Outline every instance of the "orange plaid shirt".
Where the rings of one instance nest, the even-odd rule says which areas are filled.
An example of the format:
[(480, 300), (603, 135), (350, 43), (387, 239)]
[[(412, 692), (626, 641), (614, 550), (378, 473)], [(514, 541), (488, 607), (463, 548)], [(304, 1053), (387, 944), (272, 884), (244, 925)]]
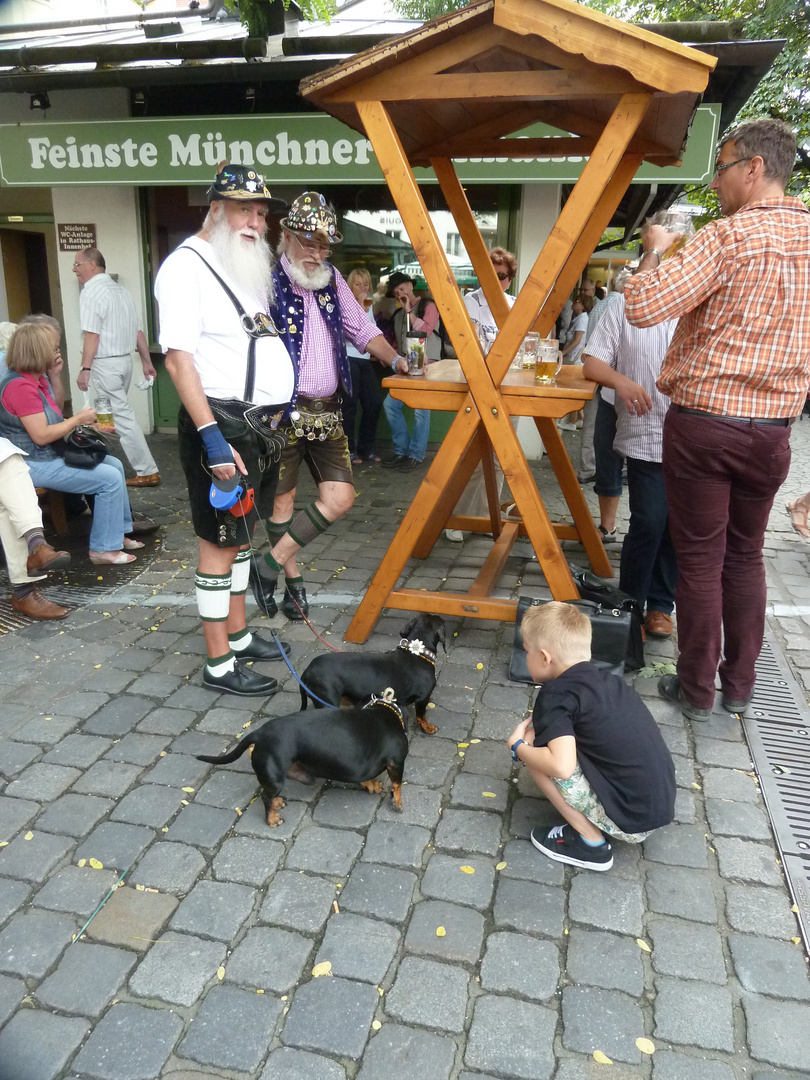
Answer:
[(798, 416), (804, 404), (810, 380), (810, 214), (798, 198), (763, 199), (701, 229), (680, 252), (651, 272), (633, 276), (625, 286), (626, 314), (632, 325), (648, 327), (673, 318), (680, 318), (657, 382), (658, 390), (679, 405), (728, 416), (770, 418)]

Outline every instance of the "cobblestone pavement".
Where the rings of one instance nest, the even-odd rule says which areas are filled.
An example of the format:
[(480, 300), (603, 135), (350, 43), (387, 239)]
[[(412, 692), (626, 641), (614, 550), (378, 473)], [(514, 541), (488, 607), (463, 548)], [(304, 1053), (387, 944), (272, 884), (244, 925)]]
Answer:
[[(470, 620), (452, 624), (434, 695), (437, 736), (412, 732), (401, 815), (383, 797), (335, 784), (286, 784), (285, 824), (274, 831), (264, 825), (248, 758), (218, 769), (194, 760), (197, 753), (220, 753), (250, 726), (299, 707), (292, 676), (273, 664), (283, 689), (269, 701), (215, 695), (201, 686), (203, 644), (193, 600), (195, 549), (170, 436), (153, 439), (164, 484), (134, 498), (166, 524), (159, 558), (140, 574), (118, 576), (119, 590), (57, 624), (36, 624), (0, 640), (0, 992), (0, 1080), (207, 1080), (228, 1077), (268, 1080), (387, 1080), (392, 1076), (433, 1080), (644, 1078), (655, 1080), (807, 1080), (810, 1075), (810, 981), (770, 828), (738, 722), (720, 713), (694, 727), (656, 696), (654, 679), (637, 680), (676, 759), (678, 819), (639, 847), (618, 844), (611, 873), (573, 872), (543, 858), (526, 840), (532, 826), (555, 818), (505, 750), (503, 739), (532, 703), (530, 690), (507, 681), (512, 626)], [(311, 547), (302, 563), (316, 626), (339, 647), (348, 622), (420, 478), (366, 466), (357, 471), (357, 508)], [(784, 498), (810, 489), (810, 421), (794, 428), (795, 467), (774, 511), (766, 546), (774, 629), (804, 686), (810, 685), (810, 551), (790, 531)], [(456, 589), (473, 581), (486, 540), (449, 544), (442, 536), (430, 558), (406, 567), (409, 587)], [(527, 544), (520, 541), (500, 583), (505, 592), (543, 594), (544, 584)], [(292, 644), (298, 669), (323, 648), (306, 628), (277, 617), (272, 622)], [(393, 611), (381, 617), (366, 648), (393, 648), (406, 617)], [(560, 509), (548, 466), (537, 465), (538, 480), (551, 508)], [(129, 874), (77, 941), (71, 942), (125, 870)], [(671, 659), (674, 646), (668, 642), (648, 648), (648, 661)], [(313, 967), (327, 960), (332, 976), (312, 978)], [(595, 1050), (613, 1060), (613, 1068), (595, 1062)], [(253, 628), (268, 625), (251, 605)]]

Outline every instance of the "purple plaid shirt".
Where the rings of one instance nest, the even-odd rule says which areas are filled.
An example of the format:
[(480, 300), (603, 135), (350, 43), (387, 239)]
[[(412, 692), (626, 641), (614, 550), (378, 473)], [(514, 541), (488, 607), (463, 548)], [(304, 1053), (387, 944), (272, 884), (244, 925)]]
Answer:
[[(332, 340), (314, 293), (297, 285), (290, 275), (290, 264), (285, 252), (281, 258), (281, 266), (288, 275), (293, 292), (304, 299), (304, 328), (299, 376), (298, 393), (303, 396), (315, 398), (328, 397), (336, 392), (338, 385), (338, 368)], [(361, 354), (367, 352), (367, 345), (371, 339), (380, 335), (380, 329), (372, 323), (338, 270), (334, 267), (334, 279), (346, 338), (351, 341)]]

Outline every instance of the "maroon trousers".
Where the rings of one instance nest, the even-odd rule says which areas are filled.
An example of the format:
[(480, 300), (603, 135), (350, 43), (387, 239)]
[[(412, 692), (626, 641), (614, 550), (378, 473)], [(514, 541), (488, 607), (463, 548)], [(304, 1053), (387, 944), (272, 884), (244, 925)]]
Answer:
[(748, 699), (755, 683), (755, 663), (762, 647), (766, 602), (766, 584), (762, 552), (765, 531), (776, 492), (787, 477), (790, 463), (789, 427), (757, 424), (683, 413), (671, 407), (664, 422), (663, 467), (669, 511), (669, 529), (677, 554), (679, 576), (675, 594), (679, 651), (677, 674), (687, 701), (696, 708), (709, 709), (713, 707), (718, 666), (723, 695), (732, 700)]

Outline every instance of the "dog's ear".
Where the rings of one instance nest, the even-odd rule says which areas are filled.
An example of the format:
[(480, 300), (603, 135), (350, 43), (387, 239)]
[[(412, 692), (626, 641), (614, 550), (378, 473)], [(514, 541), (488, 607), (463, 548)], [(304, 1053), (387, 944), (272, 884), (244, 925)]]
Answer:
[(413, 630), (419, 617), (419, 616), (412, 618), (400, 632), (402, 638), (408, 638)]
[(444, 649), (445, 653), (447, 653), (446, 644), (446, 628), (442, 618), (437, 618), (436, 634), (439, 641)]

